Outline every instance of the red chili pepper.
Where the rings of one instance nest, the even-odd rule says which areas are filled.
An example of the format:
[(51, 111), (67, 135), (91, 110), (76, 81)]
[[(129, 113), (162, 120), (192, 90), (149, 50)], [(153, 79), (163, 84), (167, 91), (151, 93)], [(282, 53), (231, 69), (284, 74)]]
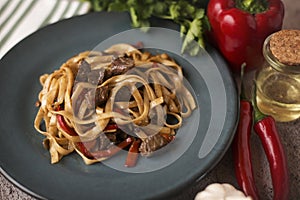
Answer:
[(268, 160), (271, 174), (274, 194), (273, 195), (273, 200), (287, 200), (289, 193), (289, 177), (287, 161), (285, 155), (284, 149), (279, 136), (276, 126), (276, 122), (272, 116), (267, 116), (260, 112), (258, 108), (256, 102), (256, 98), (253, 103), (255, 114), (254, 125), (254, 129), (261, 141), (267, 158)]
[(233, 155), (235, 167), (235, 173), (237, 181), (239, 185), (247, 196), (251, 196), (255, 200), (259, 200), (258, 192), (257, 187), (256, 189), (253, 173), (251, 156), (250, 141), (251, 134), (253, 122), (253, 109), (250, 101), (242, 100), (240, 102), (240, 117), (239, 122), (236, 133), (233, 143)]
[[(59, 114), (56, 114), (57, 121), (59, 125), (64, 131), (65, 132), (71, 136), (76, 136), (78, 135), (73, 128), (69, 127), (65, 120), (63, 116)], [(56, 111), (58, 111), (62, 110), (62, 107), (60, 106), (59, 105), (56, 109)]]
[(109, 148), (110, 149), (104, 150), (103, 150), (92, 152), (93, 157), (97, 158), (110, 157), (114, 155), (120, 151), (125, 148), (132, 143), (133, 139), (130, 137), (127, 138), (123, 141), (117, 145), (114, 145)]
[(163, 137), (169, 142), (173, 141), (175, 139), (175, 135), (165, 134), (167, 133), (161, 133), (160, 135)]
[(136, 140), (134, 140), (131, 145), (128, 152), (126, 160), (124, 166), (127, 167), (134, 167), (136, 164), (138, 157), (139, 153), (139, 149), (141, 141), (138, 139)]
[(118, 129), (118, 125), (116, 124), (109, 124), (105, 127), (104, 131), (107, 131), (114, 130)]
[(86, 143), (80, 142), (76, 142), (75, 144), (79, 151), (85, 156), (90, 159), (93, 159), (94, 157), (91, 152), (91, 151), (86, 148)]
[(240, 67), (242, 63), (246, 62), (248, 69), (253, 69), (261, 65), (262, 60), (263, 62), (262, 49), (263, 43), (266, 37), (272, 33), (278, 31), (282, 28), (282, 24), (284, 15), (284, 6), (281, 0), (210, 0), (207, 9), (207, 14), (211, 27), (210, 36), (213, 42), (221, 52), (230, 65), (231, 69), (236, 72), (240, 72)]
[(76, 136), (78, 135), (73, 128), (69, 127), (65, 120), (63, 116), (59, 114), (56, 115), (59, 126), (68, 134), (71, 136)]
[[(65, 132), (71, 136), (76, 136), (78, 135), (73, 128), (69, 127), (65, 121), (62, 115), (57, 114), (57, 120), (59, 125)], [(79, 151), (83, 154), (88, 158), (92, 159), (93, 157), (89, 150), (85, 146), (89, 144), (86, 142), (76, 142), (75, 144)]]
[[(58, 123), (61, 128), (64, 131), (71, 136), (78, 136), (78, 135), (74, 129), (69, 126), (68, 125), (65, 120), (63, 116), (59, 114), (56, 115)], [(83, 154), (88, 158), (93, 158), (92, 153), (91, 155), (90, 150), (87, 149), (87, 146), (91, 146), (96, 141), (93, 141), (89, 142), (76, 142), (75, 144), (79, 151)], [(61, 110), (63, 109), (59, 106), (56, 110)]]

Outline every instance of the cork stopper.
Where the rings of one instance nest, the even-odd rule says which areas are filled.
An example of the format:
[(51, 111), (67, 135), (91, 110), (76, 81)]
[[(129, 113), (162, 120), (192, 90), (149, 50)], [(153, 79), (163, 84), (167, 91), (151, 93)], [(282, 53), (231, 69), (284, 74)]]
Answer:
[(299, 65), (300, 65), (300, 30), (282, 30), (275, 33), (271, 36), (270, 43), (270, 49), (274, 57), (280, 62), (284, 64), (292, 66)]

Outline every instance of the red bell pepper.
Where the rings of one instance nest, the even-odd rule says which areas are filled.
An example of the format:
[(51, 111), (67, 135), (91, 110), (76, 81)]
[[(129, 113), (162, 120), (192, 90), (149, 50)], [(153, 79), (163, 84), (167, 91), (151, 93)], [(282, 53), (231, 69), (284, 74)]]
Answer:
[(124, 166), (127, 167), (134, 167), (136, 165), (139, 153), (139, 149), (141, 141), (140, 139), (136, 139), (138, 140), (134, 140), (131, 145), (128, 152), (126, 160)]
[(68, 134), (71, 136), (78, 136), (78, 135), (73, 128), (69, 127), (63, 116), (59, 114), (56, 115), (59, 126)]
[(281, 0), (210, 0), (207, 9), (207, 16), (211, 26), (211, 30), (209, 34), (211, 41), (220, 51), (229, 64), (233, 72), (240, 72), (240, 67), (244, 61), (247, 65), (247, 69), (254, 69), (261, 65), (263, 60), (262, 51), (263, 43), (266, 37), (274, 32), (281, 30), (284, 14), (284, 6)]
[(99, 158), (110, 157), (116, 154), (123, 149), (130, 145), (133, 141), (134, 140), (130, 137), (128, 137), (117, 145), (114, 145), (105, 150), (101, 150), (93, 152), (92, 153), (93, 157), (99, 159)]

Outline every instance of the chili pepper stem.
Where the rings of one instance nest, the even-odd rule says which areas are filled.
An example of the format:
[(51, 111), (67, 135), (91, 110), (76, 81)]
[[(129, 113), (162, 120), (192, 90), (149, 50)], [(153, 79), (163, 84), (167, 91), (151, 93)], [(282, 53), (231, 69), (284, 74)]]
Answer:
[(248, 12), (252, 14), (260, 13), (266, 11), (268, 7), (268, 4), (266, 0), (236, 0), (236, 7), (243, 10)]
[(254, 89), (253, 93), (252, 102), (254, 113), (254, 123), (256, 123), (265, 118), (266, 116), (265, 114), (260, 111), (257, 104), (256, 93), (257, 88), (256, 87), (256, 83), (254, 83)]
[(245, 91), (244, 80), (244, 76), (246, 65), (245, 61), (241, 66), (240, 81), (240, 100), (244, 100), (248, 99), (246, 97)]

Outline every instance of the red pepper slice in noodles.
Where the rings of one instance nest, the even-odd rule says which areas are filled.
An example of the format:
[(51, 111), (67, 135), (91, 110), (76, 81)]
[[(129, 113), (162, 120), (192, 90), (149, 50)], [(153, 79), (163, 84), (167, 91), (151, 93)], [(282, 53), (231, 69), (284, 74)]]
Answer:
[(124, 165), (126, 167), (134, 167), (136, 164), (138, 158), (139, 152), (139, 147), (141, 142), (140, 139), (136, 139), (138, 140), (134, 140), (131, 145)]

